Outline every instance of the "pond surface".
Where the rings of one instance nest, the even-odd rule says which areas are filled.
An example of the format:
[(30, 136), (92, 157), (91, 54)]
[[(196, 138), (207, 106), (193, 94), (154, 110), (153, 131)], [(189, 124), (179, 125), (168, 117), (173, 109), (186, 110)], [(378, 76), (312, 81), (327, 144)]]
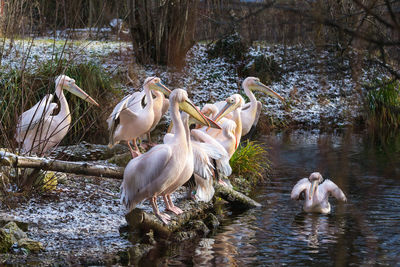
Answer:
[[(175, 248), (166, 261), (170, 265), (209, 265), (230, 266), (271, 265), (305, 266), (325, 264), (331, 266), (361, 266), (382, 265), (393, 266), (400, 263), (400, 136), (388, 138), (375, 138), (365, 133), (355, 134), (322, 134), (307, 132), (295, 132), (290, 134), (277, 134), (261, 138), (262, 142), (269, 148), (271, 158), (274, 164), (274, 172), (270, 181), (253, 192), (253, 197), (263, 204), (263, 208), (251, 210), (236, 216), (230, 216), (216, 234), (208, 238), (203, 238), (189, 246)], [(340, 204), (331, 198), (332, 212), (328, 215), (303, 214), (301, 202), (290, 201), (291, 189), (297, 181), (315, 171), (319, 171), (324, 177), (332, 180), (344, 191), (348, 199), (348, 204)]]

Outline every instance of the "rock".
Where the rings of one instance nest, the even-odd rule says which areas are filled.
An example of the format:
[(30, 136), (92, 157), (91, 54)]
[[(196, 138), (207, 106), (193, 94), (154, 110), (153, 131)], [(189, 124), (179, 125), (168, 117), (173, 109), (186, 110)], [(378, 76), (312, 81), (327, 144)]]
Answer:
[(216, 229), (220, 224), (218, 219), (214, 214), (210, 213), (205, 219), (204, 222), (209, 229)]
[(117, 262), (123, 265), (129, 265), (130, 259), (130, 255), (127, 250), (126, 252), (125, 250), (123, 251), (119, 251), (117, 254)]
[(19, 240), (18, 241), (18, 245), (21, 249), (22, 248), (29, 250), (30, 252), (37, 253), (44, 249), (44, 247), (42, 243), (38, 241), (35, 241), (31, 239), (27, 238), (23, 238)]
[(17, 240), (19, 240), (25, 238), (27, 238), (27, 234), (18, 227), (16, 223), (12, 221), (12, 222), (7, 223), (4, 227), (3, 225), (3, 229), (8, 230), (10, 234), (12, 234), (15, 240), (14, 244)]
[[(153, 247), (152, 245), (146, 244), (138, 244), (129, 249), (129, 254), (130, 256), (133, 261), (136, 259), (137, 260), (141, 258), (150, 251)], [(130, 262), (131, 264), (133, 263), (131, 262)]]
[(118, 154), (107, 160), (110, 163), (118, 165), (116, 166), (125, 167), (127, 165), (132, 158), (132, 156), (130, 152), (126, 152), (128, 153)]
[(177, 242), (181, 242), (187, 240), (192, 239), (197, 236), (196, 232), (194, 231), (180, 231), (182, 232), (177, 232), (173, 237), (173, 241)]
[(10, 232), (9, 230), (4, 229), (0, 228), (0, 253), (7, 253), (12, 246), (15, 241), (16, 241), (14, 237)]
[(10, 216), (6, 216), (0, 219), (0, 227), (2, 227), (10, 222), (14, 222), (19, 228), (25, 232), (29, 231), (28, 230), (28, 223), (20, 221), (18, 221), (14, 220), (14, 218)]
[(199, 220), (193, 220), (188, 223), (189, 228), (194, 231), (200, 236), (206, 236), (210, 231), (203, 221)]

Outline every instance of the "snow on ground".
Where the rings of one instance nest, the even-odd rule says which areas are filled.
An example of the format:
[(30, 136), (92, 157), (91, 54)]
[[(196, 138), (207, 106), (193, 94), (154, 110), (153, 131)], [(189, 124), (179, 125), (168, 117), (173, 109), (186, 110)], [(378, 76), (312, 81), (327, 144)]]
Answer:
[(126, 42), (108, 41), (97, 41), (65, 40), (46, 38), (39, 38), (34, 40), (23, 39), (15, 40), (11, 45), (9, 41), (4, 42), (4, 49), (0, 44), (0, 51), (3, 51), (0, 70), (5, 72), (9, 69), (21, 69), (24, 64), (27, 71), (33, 71), (44, 62), (61, 58), (61, 57), (76, 64), (92, 61), (102, 65), (105, 69), (111, 72), (118, 68), (119, 64), (109, 59), (111, 56), (118, 58), (118, 54), (127, 53), (131, 48), (131, 44)]
[(78, 257), (91, 255), (95, 257), (104, 254), (112, 253), (130, 246), (130, 242), (120, 236), (119, 227), (126, 223), (124, 218), (125, 208), (120, 204), (118, 195), (119, 181), (111, 179), (102, 179), (90, 177), (86, 178), (73, 176), (65, 179), (57, 187), (58, 192), (50, 192), (37, 198), (33, 197), (26, 203), (7, 211), (1, 210), (0, 217), (29, 223), (29, 237), (42, 242), (45, 246), (44, 254), (55, 258)]

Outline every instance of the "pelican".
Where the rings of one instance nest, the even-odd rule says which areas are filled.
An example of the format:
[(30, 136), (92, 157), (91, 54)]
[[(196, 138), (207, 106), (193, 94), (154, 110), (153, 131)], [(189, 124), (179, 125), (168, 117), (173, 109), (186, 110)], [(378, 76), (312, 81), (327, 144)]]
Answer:
[(163, 115), (168, 111), (169, 105), (169, 100), (165, 98), (164, 94), (157, 91), (152, 91), (155, 95), (154, 103), (153, 107), (154, 117), (153, 123), (150, 129), (147, 133), (147, 140), (150, 146), (154, 146), (155, 145), (151, 140), (150, 132), (154, 130), (160, 121)]
[[(241, 114), (242, 122), (242, 136), (248, 134), (253, 126), (256, 126), (261, 112), (262, 106), (261, 102), (257, 100), (253, 92), (255, 90), (263, 92), (284, 102), (284, 98), (267, 86), (260, 82), (259, 78), (253, 77), (248, 77), (243, 81), (242, 86), (247, 97), (249, 98), (250, 102), (245, 104), (242, 109)], [(219, 110), (226, 102), (223, 101), (215, 103), (215, 104)], [(232, 114), (228, 114), (225, 118), (231, 118)]]
[[(209, 129), (205, 131), (212, 136), (223, 145), (227, 152), (230, 158), (236, 150), (240, 142), (242, 134), (242, 119), (241, 117), (242, 113), (242, 109), (244, 105), (244, 101), (243, 97), (238, 94), (234, 94), (226, 99), (225, 106), (221, 108), (219, 113), (215, 116), (215, 121), (221, 121), (223, 130)], [(230, 113), (232, 114), (231, 119), (226, 118), (226, 115)]]
[(170, 106), (169, 108), (172, 121), (174, 134), (165, 144), (156, 145), (146, 153), (135, 158), (130, 161), (125, 169), (123, 180), (121, 187), (121, 200), (130, 211), (137, 206), (136, 205), (144, 200), (149, 199), (153, 208), (154, 213), (163, 223), (168, 224), (170, 217), (166, 214), (159, 211), (156, 201), (157, 196), (163, 196), (165, 201), (167, 210), (170, 210), (177, 214), (183, 213), (180, 209), (173, 204), (169, 195), (188, 180), (193, 172), (193, 155), (191, 145), (190, 138), (186, 133), (179, 111), (180, 106), (186, 112), (199, 120), (206, 121), (203, 115), (189, 100), (186, 91), (179, 89), (175, 89), (170, 95)]
[(302, 209), (306, 212), (320, 213), (325, 214), (329, 213), (331, 209), (330, 203), (328, 201), (328, 197), (331, 195), (340, 201), (345, 202), (347, 201), (346, 197), (340, 188), (336, 184), (331, 181), (327, 179), (323, 180), (322, 175), (318, 172), (313, 172), (309, 178), (304, 178), (297, 182), (297, 183), (292, 190), (291, 195), (291, 199), (298, 200), (302, 192), (306, 193), (305, 194), (305, 201)]
[(92, 104), (99, 106), (97, 102), (75, 84), (75, 80), (65, 75), (59, 75), (55, 81), (55, 94), (60, 103), (60, 110), (57, 115), (52, 115), (53, 111), (59, 106), (55, 103), (52, 103), (54, 96), (53, 94), (47, 94), (44, 98), (31, 108), (23, 113), (19, 118), (15, 136), (17, 142), (22, 144), (22, 152), (26, 153), (28, 152), (42, 155), (61, 142), (68, 131), (71, 123), (71, 116), (68, 104), (63, 92), (64, 89)]
[[(152, 125), (150, 129), (146, 134), (146, 136), (149, 146), (151, 147), (155, 145), (151, 140), (151, 136), (150, 134), (156, 127), (160, 121), (163, 115), (165, 115), (168, 110), (169, 105), (169, 101), (165, 96), (164, 94), (158, 91), (153, 90), (152, 93), (154, 95), (153, 102), (153, 107), (154, 117)], [(142, 102), (147, 105), (147, 102), (142, 100), (145, 100), (146, 95), (144, 91), (140, 91), (142, 92), (134, 93), (132, 98), (128, 101), (128, 105), (131, 110), (138, 110), (143, 109)], [(132, 105), (133, 102), (135, 104), (133, 105)], [(142, 140), (143, 136), (141, 136)], [(129, 103), (131, 103), (131, 104), (130, 106)]]
[[(231, 174), (232, 170), (229, 164), (229, 156), (222, 145), (207, 134), (199, 130), (194, 129), (190, 131), (189, 126), (190, 124), (195, 123), (186, 112), (181, 115), (187, 136), (190, 136), (194, 161), (194, 171), (195, 189), (194, 200), (200, 201), (209, 202), (214, 194), (214, 190), (212, 182), (214, 166), (211, 161), (212, 159), (216, 161), (216, 165), (218, 172), (225, 176), (229, 176)], [(169, 143), (175, 132), (171, 130), (172, 131), (164, 136), (164, 143)]]
[[(107, 120), (110, 135), (109, 142), (110, 147), (122, 141), (126, 141), (133, 157), (140, 155), (139, 149), (137, 145), (136, 139), (144, 134), (149, 133), (155, 122), (155, 118), (159, 116), (158, 121), (161, 117), (162, 106), (159, 110), (159, 104), (164, 101), (160, 95), (165, 94), (169, 94), (170, 90), (164, 85), (163, 85), (158, 77), (148, 77), (143, 84), (144, 92), (136, 92), (133, 94), (124, 98), (121, 102), (117, 104), (113, 111)], [(145, 97), (146, 104), (143, 108), (141, 103), (144, 95)], [(131, 139), (136, 150), (133, 150), (130, 144)], [(156, 100), (153, 99), (152, 95), (152, 91), (155, 92)], [(159, 101), (160, 98), (163, 101)]]

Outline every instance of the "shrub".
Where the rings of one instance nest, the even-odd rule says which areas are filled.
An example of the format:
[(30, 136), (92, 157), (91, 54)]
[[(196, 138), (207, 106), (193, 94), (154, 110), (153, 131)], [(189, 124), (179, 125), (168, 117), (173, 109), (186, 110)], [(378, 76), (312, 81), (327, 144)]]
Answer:
[(279, 65), (275, 60), (273, 56), (258, 55), (253, 57), (249, 63), (244, 67), (240, 74), (241, 77), (254, 76), (260, 78), (263, 82), (269, 83), (280, 80), (282, 72), (282, 68)]
[(268, 152), (259, 144), (253, 141), (247, 141), (246, 143), (242, 143), (233, 155), (230, 160), (230, 164), (232, 167), (232, 171), (234, 174), (246, 177), (249, 179), (263, 179), (265, 174), (269, 174), (270, 170), (270, 161), (268, 158)]
[(367, 124), (373, 128), (381, 129), (383, 128), (394, 129), (398, 129), (400, 126), (400, 81), (392, 81), (384, 80), (382, 81), (376, 81), (371, 87), (376, 89), (369, 90), (366, 97), (367, 115)]
[(219, 40), (214, 44), (209, 47), (207, 51), (209, 58), (213, 59), (214, 58), (222, 57), (226, 58), (228, 62), (235, 63), (245, 60), (247, 56), (249, 45), (245, 42), (243, 40), (237, 32), (225, 38)]

